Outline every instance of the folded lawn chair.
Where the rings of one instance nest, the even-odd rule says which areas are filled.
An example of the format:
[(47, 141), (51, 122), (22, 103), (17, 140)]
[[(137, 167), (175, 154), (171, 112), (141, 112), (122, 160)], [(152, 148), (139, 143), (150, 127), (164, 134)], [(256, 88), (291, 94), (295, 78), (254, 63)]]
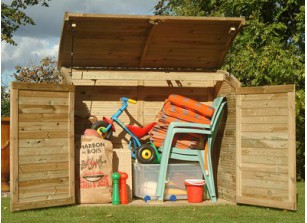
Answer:
[[(206, 188), (207, 194), (211, 200), (211, 201), (216, 202), (216, 193), (211, 157), (211, 153), (218, 130), (223, 115), (225, 103), (223, 96), (215, 99), (212, 106), (215, 110), (210, 124), (202, 124), (183, 122), (173, 122), (169, 124), (167, 132), (166, 137), (163, 144), (159, 149), (162, 153), (160, 168), (158, 179), (157, 191), (157, 196), (158, 200), (163, 200), (164, 197), (165, 183), (166, 176), (169, 158), (188, 161), (199, 161), (206, 183)], [(194, 149), (180, 149), (172, 146), (172, 143), (176, 134), (178, 133), (191, 134), (202, 134), (207, 139), (206, 145), (204, 150)]]

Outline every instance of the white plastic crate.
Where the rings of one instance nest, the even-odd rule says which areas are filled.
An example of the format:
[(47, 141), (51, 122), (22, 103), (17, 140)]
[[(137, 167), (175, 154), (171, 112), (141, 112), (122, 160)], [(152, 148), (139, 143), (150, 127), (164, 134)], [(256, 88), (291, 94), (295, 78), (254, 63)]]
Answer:
[[(187, 179), (203, 179), (202, 172), (199, 163), (178, 163), (174, 164), (169, 164), (167, 172), (164, 199), (170, 199), (171, 195), (175, 195), (177, 199), (187, 199), (187, 195), (186, 188), (184, 182)], [(156, 192), (157, 184), (159, 172), (160, 164), (142, 164), (135, 162), (133, 165), (133, 191), (135, 196), (144, 199), (145, 196), (149, 196), (153, 200), (157, 199)]]

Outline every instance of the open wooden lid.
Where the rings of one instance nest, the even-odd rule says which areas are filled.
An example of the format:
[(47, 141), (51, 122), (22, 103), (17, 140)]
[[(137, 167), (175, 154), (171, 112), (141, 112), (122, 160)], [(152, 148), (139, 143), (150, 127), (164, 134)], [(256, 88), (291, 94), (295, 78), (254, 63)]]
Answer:
[(59, 50), (59, 67), (114, 69), (121, 68), (132, 69), (147, 68), (154, 69), (158, 68), (183, 69), (214, 70), (219, 69), (223, 63), (225, 56), (229, 49), (232, 42), (245, 22), (244, 18), (190, 17), (160, 16), (113, 15), (91, 14), (84, 14), (66, 13), (65, 15)]

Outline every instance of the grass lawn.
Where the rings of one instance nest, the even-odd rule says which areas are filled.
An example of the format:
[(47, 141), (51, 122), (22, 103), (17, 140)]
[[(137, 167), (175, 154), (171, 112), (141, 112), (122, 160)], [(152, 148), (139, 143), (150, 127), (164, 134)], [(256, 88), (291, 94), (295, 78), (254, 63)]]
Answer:
[(280, 223), (284, 222), (289, 223), (294, 223), (296, 222), (303, 223), (305, 219), (305, 182), (297, 182), (298, 204), (298, 208), (297, 212), (258, 207), (243, 205), (195, 206), (180, 206), (176, 207), (170, 206), (165, 207), (155, 206), (124, 206), (84, 207), (72, 206), (49, 208), (17, 212), (12, 214), (9, 209), (9, 198), (2, 198), (1, 217), (2, 222), (6, 223), (17, 222), (15, 223), (29, 222), (33, 223), (40, 222), (63, 222), (67, 223), (72, 222), (84, 222), (88, 223), (95, 222), (144, 222), (152, 223), (157, 222), (161, 223), (168, 222), (183, 222), (187, 223), (192, 222), (196, 223), (201, 222), (207, 223), (212, 222), (226, 223), (253, 222), (266, 223), (273, 222)]

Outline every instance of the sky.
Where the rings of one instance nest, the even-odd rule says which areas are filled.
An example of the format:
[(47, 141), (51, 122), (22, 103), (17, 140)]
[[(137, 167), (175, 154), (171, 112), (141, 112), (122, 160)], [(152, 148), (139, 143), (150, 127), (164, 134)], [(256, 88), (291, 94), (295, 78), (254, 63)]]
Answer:
[[(14, 73), (16, 65), (23, 66), (28, 66), (32, 63), (37, 65), (41, 59), (47, 56), (55, 57), (57, 59), (60, 38), (63, 22), (65, 12), (87, 13), (110, 14), (127, 14), (152, 15), (154, 10), (153, 9), (158, 0), (80, 0), (51, 0), (49, 3), (49, 7), (33, 6), (25, 10), (25, 13), (33, 19), (36, 24), (35, 26), (29, 25), (21, 27), (13, 34), (13, 38), (18, 45), (16, 47), (1, 41), (1, 85), (9, 86), (9, 82), (13, 79), (12, 74)], [(1, 0), (5, 3), (10, 3), (12, 0)]]

